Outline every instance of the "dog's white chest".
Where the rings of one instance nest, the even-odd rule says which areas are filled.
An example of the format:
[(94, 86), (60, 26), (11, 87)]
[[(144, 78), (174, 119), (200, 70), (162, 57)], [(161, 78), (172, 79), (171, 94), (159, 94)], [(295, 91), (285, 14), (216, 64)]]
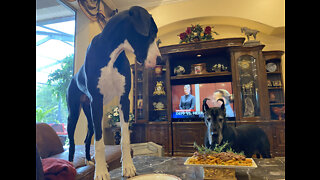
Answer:
[(100, 69), (101, 73), (101, 75), (98, 82), (97, 88), (99, 88), (100, 92), (103, 96), (103, 103), (104, 105), (109, 103), (115, 96), (121, 96), (124, 94), (125, 90), (124, 85), (125, 87), (125, 77), (119, 73), (117, 69), (113, 67), (113, 66), (119, 55), (122, 51), (126, 49), (132, 52), (134, 52), (134, 51), (130, 44), (127, 40), (123, 40), (125, 41), (119, 45), (110, 55), (110, 60), (108, 64), (104, 67)]
[(99, 88), (100, 92), (103, 96), (103, 103), (104, 105), (109, 103), (115, 96), (119, 96), (123, 95), (124, 91), (125, 91), (124, 87), (125, 83), (125, 77), (119, 73), (117, 69), (113, 68), (113, 64), (111, 64), (109, 63), (108, 65), (102, 68), (101, 69), (101, 75), (98, 82), (98, 86), (97, 87)]

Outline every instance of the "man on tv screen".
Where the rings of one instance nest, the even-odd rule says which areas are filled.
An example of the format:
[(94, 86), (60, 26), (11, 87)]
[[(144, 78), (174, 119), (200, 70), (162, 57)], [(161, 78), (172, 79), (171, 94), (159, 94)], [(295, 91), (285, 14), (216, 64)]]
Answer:
[(189, 84), (188, 84), (184, 86), (184, 91), (185, 95), (181, 96), (179, 105), (179, 109), (182, 110), (190, 110), (194, 109), (195, 103), (195, 97), (192, 95), (190, 93), (191, 88)]
[(230, 100), (231, 96), (229, 92), (227, 90), (223, 89), (219, 89), (215, 91), (214, 90), (213, 97), (213, 102), (214, 106), (216, 106), (220, 107), (222, 104), (222, 102), (220, 101), (216, 101), (221, 98), (223, 99), (225, 103), (226, 113), (226, 117), (234, 117), (234, 113), (230, 105)]

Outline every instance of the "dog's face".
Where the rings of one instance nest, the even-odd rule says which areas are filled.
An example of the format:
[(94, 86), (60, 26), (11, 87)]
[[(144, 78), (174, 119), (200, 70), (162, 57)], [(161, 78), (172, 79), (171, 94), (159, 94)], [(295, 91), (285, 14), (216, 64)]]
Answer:
[(225, 122), (226, 112), (224, 103), (223, 99), (219, 99), (216, 101), (222, 101), (222, 103), (221, 107), (215, 107), (209, 108), (209, 107), (206, 102), (206, 101), (210, 99), (206, 98), (203, 101), (203, 108), (205, 123), (207, 127), (207, 133), (210, 146), (211, 145), (216, 144), (220, 144), (223, 138), (222, 132), (223, 126)]
[(129, 24), (130, 22), (133, 29), (128, 32), (128, 40), (133, 49), (135, 55), (138, 62), (142, 64), (148, 68), (152, 68), (156, 66), (157, 59), (160, 60), (161, 56), (160, 52), (156, 43), (156, 38), (158, 30), (156, 25), (151, 15), (143, 8), (136, 6), (129, 8)]

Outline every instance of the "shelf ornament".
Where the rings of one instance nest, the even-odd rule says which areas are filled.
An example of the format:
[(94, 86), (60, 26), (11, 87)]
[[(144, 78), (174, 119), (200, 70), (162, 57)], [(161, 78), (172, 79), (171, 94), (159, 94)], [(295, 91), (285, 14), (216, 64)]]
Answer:
[(222, 64), (217, 64), (213, 65), (211, 70), (214, 72), (228, 71), (227, 70), (228, 68)]
[(164, 108), (164, 104), (161, 102), (153, 102), (154, 109), (155, 111), (166, 110)]
[[(250, 29), (246, 27), (242, 27), (241, 29), (241, 33), (244, 33), (247, 38), (247, 39), (246, 43), (245, 41), (243, 45), (246, 47), (255, 46), (260, 45), (260, 41), (257, 41), (256, 38), (257, 33), (259, 33), (259, 31), (254, 29)], [(250, 40), (249, 37), (252, 36), (253, 36), (254, 40)]]
[(156, 65), (155, 68), (155, 74), (157, 77), (161, 77), (162, 73), (164, 73), (162, 72), (167, 70), (161, 65)]
[(157, 81), (155, 89), (153, 93), (153, 95), (165, 95), (166, 94), (164, 90), (163, 81)]
[(201, 26), (202, 25), (196, 24), (195, 26), (191, 24), (191, 27), (187, 27), (186, 31), (179, 34), (178, 36), (180, 37), (180, 42), (178, 43), (185, 43), (196, 42), (206, 40), (212, 40), (214, 39), (212, 35), (213, 33), (217, 35), (220, 35), (215, 31), (213, 30), (214, 26), (210, 27), (211, 26), (206, 26), (204, 30)]
[(178, 66), (174, 68), (174, 74), (177, 75), (181, 75), (185, 73), (185, 68), (182, 66), (178, 65)]
[(272, 111), (277, 115), (278, 115), (278, 120), (283, 120), (283, 118), (285, 114), (285, 106), (281, 106), (283, 107), (272, 107)]

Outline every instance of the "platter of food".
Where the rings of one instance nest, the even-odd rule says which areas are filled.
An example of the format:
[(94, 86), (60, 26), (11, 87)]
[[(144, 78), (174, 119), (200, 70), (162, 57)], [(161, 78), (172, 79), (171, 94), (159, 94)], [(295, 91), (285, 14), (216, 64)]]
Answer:
[(230, 148), (224, 151), (224, 149), (228, 146), (228, 142), (227, 142), (220, 146), (217, 146), (212, 150), (203, 146), (199, 146), (194, 142), (194, 147), (198, 150), (190, 157), (188, 157), (184, 163), (184, 165), (191, 166), (199, 166), (203, 168), (204, 179), (219, 179), (232, 180), (236, 180), (235, 173), (236, 169), (250, 169), (257, 168), (257, 165), (252, 158), (246, 158), (243, 152), (238, 153)]
[[(211, 164), (205, 163), (207, 164), (196, 163), (193, 157), (189, 157), (184, 163), (184, 165), (193, 166), (211, 167), (212, 168), (229, 168), (242, 169), (246, 169), (257, 168), (257, 166), (253, 159), (251, 158), (246, 158), (245, 162), (243, 164), (239, 165), (234, 164), (234, 165), (216, 164)], [(246, 165), (246, 164), (250, 164), (251, 165)]]

